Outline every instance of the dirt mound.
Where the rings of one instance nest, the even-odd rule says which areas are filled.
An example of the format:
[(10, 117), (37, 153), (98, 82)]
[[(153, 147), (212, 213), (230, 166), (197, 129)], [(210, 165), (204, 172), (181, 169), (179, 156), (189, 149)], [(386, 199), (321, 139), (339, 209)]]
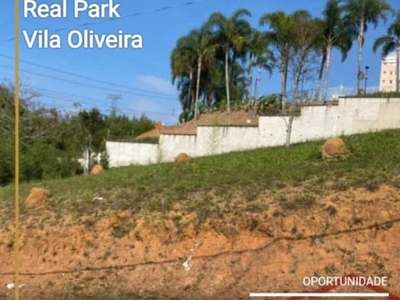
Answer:
[(191, 157), (187, 154), (185, 153), (181, 153), (175, 157), (175, 163), (182, 163), (190, 161)]
[(91, 171), (91, 175), (97, 175), (103, 173), (104, 170), (102, 166), (98, 164), (94, 165), (94, 166)]
[(32, 188), (25, 202), (25, 204), (27, 208), (31, 208), (41, 206), (43, 206), (46, 200), (51, 196), (51, 192), (45, 189), (41, 188)]
[(332, 159), (334, 158), (346, 156), (348, 153), (346, 146), (344, 142), (341, 138), (335, 137), (336, 138), (331, 138), (326, 141), (321, 147), (320, 150), (321, 156), (325, 159)]

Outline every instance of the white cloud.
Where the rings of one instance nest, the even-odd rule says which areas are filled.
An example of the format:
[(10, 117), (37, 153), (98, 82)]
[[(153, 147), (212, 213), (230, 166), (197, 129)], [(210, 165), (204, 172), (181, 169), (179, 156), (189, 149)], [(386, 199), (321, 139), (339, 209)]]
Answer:
[(178, 116), (180, 112), (179, 108), (174, 108), (170, 101), (164, 99), (160, 99), (152, 100), (145, 98), (139, 98), (134, 100), (126, 107), (137, 115), (141, 114), (143, 112), (146, 116), (152, 120), (157, 121), (161, 121), (165, 123), (165, 125), (171, 125), (176, 124), (178, 120)]
[(135, 84), (139, 88), (143, 90), (147, 90), (150, 94), (151, 92), (156, 93), (160, 93), (173, 96), (173, 95), (177, 95), (177, 91), (175, 87), (172, 85), (170, 81), (161, 78), (156, 76), (150, 75), (138, 75), (135, 79)]

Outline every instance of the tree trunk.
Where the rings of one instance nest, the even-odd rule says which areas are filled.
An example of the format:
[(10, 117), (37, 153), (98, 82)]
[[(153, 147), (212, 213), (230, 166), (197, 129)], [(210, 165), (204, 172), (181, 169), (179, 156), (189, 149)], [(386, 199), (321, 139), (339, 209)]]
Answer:
[(188, 101), (189, 109), (194, 109), (192, 101), (192, 89), (193, 75), (193, 71), (194, 70), (190, 69), (189, 74), (189, 84), (188, 97)]
[(259, 94), (261, 78), (261, 72), (262, 70), (260, 66), (258, 68), (258, 73), (256, 81), (255, 90), (255, 96), (254, 103), (257, 103), (259, 99)]
[(227, 104), (227, 110), (230, 115), (231, 110), (230, 103), (230, 96), (229, 77), (229, 47), (226, 47), (225, 52), (225, 78), (226, 90), (226, 94), (227, 100), (226, 98)]
[(281, 85), (282, 101), (281, 106), (282, 104), (282, 113), (283, 115), (286, 114), (286, 103), (287, 97), (286, 93), (287, 81), (287, 71), (288, 65), (286, 61), (284, 59), (281, 63)]
[(92, 144), (92, 140), (91, 135), (92, 134), (88, 133), (87, 140), (87, 174), (90, 174), (92, 166), (92, 149), (91, 151)]
[(327, 92), (329, 80), (330, 65), (331, 61), (332, 49), (332, 45), (330, 44), (328, 44), (326, 51), (326, 59), (325, 70), (323, 87), (322, 94), (322, 101), (326, 101), (327, 96)]
[(298, 102), (299, 86), (301, 75), (303, 72), (303, 64), (305, 57), (305, 55), (301, 55), (299, 59), (300, 61), (299, 65), (294, 75), (294, 85), (293, 98), (289, 111), (289, 118), (287, 126), (286, 143), (285, 142), (286, 147), (290, 146), (291, 135), (292, 131), (293, 123), (295, 115)]
[(290, 146), (291, 135), (292, 131), (293, 123), (295, 115), (297, 102), (298, 102), (298, 96), (299, 84), (301, 75), (303, 68), (302, 64), (300, 64), (297, 69), (295, 73), (294, 80), (294, 84), (293, 99), (289, 109), (289, 118), (287, 126), (286, 142), (285, 145), (286, 147)]
[[(230, 84), (232, 84), (232, 81), (234, 77), (234, 70), (237, 58), (237, 53), (235, 49), (233, 49), (233, 52), (231, 61), (229, 63), (229, 74)], [(228, 58), (229, 60), (229, 55)]]
[(248, 93), (248, 103), (250, 104), (252, 101), (253, 96), (252, 92), (253, 84), (253, 69), (254, 59), (255, 57), (253, 53), (250, 58), (249, 72), (249, 76)]
[(85, 158), (84, 163), (85, 161), (84, 174), (87, 175), (88, 175), (90, 171), (89, 172), (90, 168), (90, 161), (89, 156), (90, 158), (90, 152), (88, 147), (86, 147), (85, 152)]
[(317, 84), (314, 95), (314, 100), (319, 101), (320, 99), (320, 90), (322, 85), (322, 81), (324, 74), (325, 68), (326, 54), (326, 50), (324, 50), (324, 52), (322, 56), (318, 79)]
[(197, 71), (196, 89), (195, 102), (195, 112), (194, 117), (197, 118), (199, 113), (198, 108), (198, 100), (199, 96), (200, 80), (202, 64), (202, 57), (200, 54), (198, 58)]
[(303, 66), (300, 64), (297, 69), (295, 73), (294, 80), (293, 98), (292, 103), (294, 104), (297, 100), (298, 102), (299, 92), (299, 86), (301, 74), (302, 74)]
[[(362, 17), (360, 21), (360, 28), (357, 41), (358, 41), (358, 60), (357, 79), (357, 95), (359, 95), (361, 90), (361, 84), (362, 76), (359, 76), (363, 73), (361, 73), (362, 65), (362, 51), (363, 47), (364, 31), (364, 17)], [(362, 15), (363, 14), (364, 16), (364, 12), (365, 8), (363, 7)]]
[(293, 124), (295, 113), (295, 103), (292, 103), (292, 104), (289, 109), (289, 118), (287, 126), (286, 141), (285, 146), (288, 147), (290, 146), (291, 138), (291, 136)]
[(400, 38), (397, 42), (398, 46), (397, 45), (396, 58), (396, 91), (399, 92), (400, 90)]

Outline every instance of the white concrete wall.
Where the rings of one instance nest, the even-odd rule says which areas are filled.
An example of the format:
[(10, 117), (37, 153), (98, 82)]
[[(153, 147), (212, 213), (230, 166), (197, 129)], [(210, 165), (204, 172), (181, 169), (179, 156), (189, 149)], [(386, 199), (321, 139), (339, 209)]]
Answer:
[(257, 147), (257, 142), (259, 134), (259, 127), (230, 126), (200, 126), (196, 129), (198, 134), (196, 151), (197, 156), (201, 156), (212, 155), (248, 149), (253, 149)]
[(365, 113), (361, 112), (359, 113), (362, 117), (358, 116), (355, 121), (353, 126), (353, 133), (359, 133), (373, 131), (395, 128), (400, 128), (400, 99), (392, 99), (384, 103), (375, 104), (376, 107), (371, 114), (366, 116)]
[(195, 135), (179, 135), (161, 134), (159, 140), (160, 149), (159, 153), (161, 161), (164, 162), (173, 161), (176, 156), (181, 153), (187, 153), (189, 156), (194, 157), (196, 156), (196, 152), (197, 136)]
[(112, 167), (132, 165), (138, 164), (141, 165), (153, 164), (158, 162), (159, 156), (159, 148), (158, 144), (142, 143), (115, 142), (114, 142), (106, 142), (106, 149), (109, 156), (109, 166)]
[[(258, 127), (238, 126), (198, 126), (196, 135), (161, 135), (159, 145), (147, 144), (107, 142), (107, 150), (110, 157), (110, 166), (119, 166), (133, 164), (148, 164), (163, 161), (172, 161), (179, 153), (184, 152), (193, 157), (203, 156), (257, 148), (284, 145), (286, 141), (287, 126), (289, 117), (260, 117)], [(302, 108), (301, 115), (294, 118), (291, 137), (291, 143), (297, 143), (328, 138), (333, 136), (348, 135), (394, 128), (400, 128), (400, 98), (393, 99), (363, 98), (340, 98), (338, 106), (310, 106)]]

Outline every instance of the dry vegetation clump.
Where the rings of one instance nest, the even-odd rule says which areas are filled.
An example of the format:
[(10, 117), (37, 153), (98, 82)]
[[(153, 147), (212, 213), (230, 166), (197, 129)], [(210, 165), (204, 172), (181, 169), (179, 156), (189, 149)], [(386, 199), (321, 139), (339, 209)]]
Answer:
[(34, 207), (43, 206), (45, 202), (51, 196), (51, 192), (48, 190), (41, 188), (32, 188), (27, 198), (25, 203), (27, 208), (32, 208)]
[(102, 166), (98, 164), (94, 165), (94, 166), (91, 171), (91, 175), (97, 175), (103, 173), (104, 170)]
[(175, 163), (182, 163), (190, 161), (191, 157), (187, 154), (185, 153), (181, 153), (175, 157)]
[(342, 157), (346, 156), (348, 153), (346, 146), (344, 142), (341, 138), (337, 137), (333, 138), (331, 138), (326, 141), (322, 146), (320, 149), (320, 152), (323, 159), (327, 160), (335, 158)]

